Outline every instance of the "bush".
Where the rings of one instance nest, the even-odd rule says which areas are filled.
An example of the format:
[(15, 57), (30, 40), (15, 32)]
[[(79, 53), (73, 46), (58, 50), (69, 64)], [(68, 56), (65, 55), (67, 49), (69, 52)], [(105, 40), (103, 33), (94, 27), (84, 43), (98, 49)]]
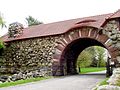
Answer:
[[(0, 56), (1, 56), (4, 48), (5, 47), (2, 41), (0, 41)], [(1, 57), (0, 58), (1, 60)]]
[(2, 41), (0, 41), (0, 49), (5, 47), (4, 46), (4, 45)]

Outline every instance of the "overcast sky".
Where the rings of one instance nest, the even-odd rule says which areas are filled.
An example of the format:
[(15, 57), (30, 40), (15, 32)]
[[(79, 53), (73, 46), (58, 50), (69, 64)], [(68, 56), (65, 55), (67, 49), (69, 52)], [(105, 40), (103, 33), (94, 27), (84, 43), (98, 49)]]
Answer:
[[(13, 22), (19, 22), (25, 25), (26, 25), (25, 17), (29, 16), (30, 15), (39, 20), (45, 23), (49, 23), (59, 21), (70, 19), (78, 18), (83, 17), (97, 15), (101, 14), (112, 13), (120, 9), (120, 0), (0, 0), (0, 11), (3, 15), (7, 25)], [(4, 29), (0, 30), (0, 35), (4, 35), (7, 31), (7, 29)]]

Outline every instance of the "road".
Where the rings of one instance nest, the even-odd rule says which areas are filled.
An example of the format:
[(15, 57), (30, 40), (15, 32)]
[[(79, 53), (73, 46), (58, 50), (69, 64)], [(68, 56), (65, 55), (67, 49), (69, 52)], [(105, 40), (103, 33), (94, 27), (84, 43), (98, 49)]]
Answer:
[(27, 84), (20, 85), (8, 87), (6, 88), (0, 88), (0, 90), (92, 90), (92, 88), (96, 86), (97, 83), (101, 81), (105, 78), (105, 74), (98, 73), (100, 74), (92, 73), (94, 74), (90, 73), (92, 74), (77, 75), (72, 76), (68, 76), (56, 78), (54, 78), (46, 80), (35, 82)]

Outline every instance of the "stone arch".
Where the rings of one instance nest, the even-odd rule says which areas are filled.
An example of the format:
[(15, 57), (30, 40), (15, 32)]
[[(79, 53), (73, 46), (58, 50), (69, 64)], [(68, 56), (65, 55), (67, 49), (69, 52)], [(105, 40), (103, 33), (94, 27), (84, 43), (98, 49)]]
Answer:
[[(107, 49), (109, 52), (111, 56), (111, 60), (112, 60), (116, 61), (116, 57), (118, 54), (118, 50), (116, 48), (112, 47), (111, 43), (110, 45), (110, 40), (108, 36), (104, 34), (103, 35), (103, 31), (97, 28), (89, 26), (85, 26), (87, 27), (74, 28), (65, 33), (57, 43), (57, 45), (55, 49), (55, 53), (53, 57), (53, 75), (63, 75), (67, 73), (65, 72), (69, 73), (69, 69), (68, 71), (65, 71), (68, 69), (64, 69), (67, 67), (64, 66), (65, 62), (63, 61), (67, 61), (64, 59), (68, 59), (69, 55), (71, 54), (72, 54), (71, 49), (72, 51), (73, 49), (73, 54), (77, 54), (72, 56), (74, 56), (74, 58), (70, 58), (73, 60), (77, 58), (76, 57), (80, 54), (81, 51), (90, 46), (92, 46), (96, 45), (101, 46)], [(74, 70), (70, 69), (73, 72), (70, 72), (70, 74), (74, 74), (77, 72)], [(79, 51), (75, 52), (77, 49), (78, 48), (79, 50), (82, 46), (82, 49)], [(75, 69), (74, 65), (73, 64), (73, 69)], [(87, 41), (87, 45), (85, 45), (86, 43)], [(77, 48), (75, 49), (76, 46)], [(68, 55), (66, 55), (67, 53)], [(74, 62), (75, 64), (75, 61)]]

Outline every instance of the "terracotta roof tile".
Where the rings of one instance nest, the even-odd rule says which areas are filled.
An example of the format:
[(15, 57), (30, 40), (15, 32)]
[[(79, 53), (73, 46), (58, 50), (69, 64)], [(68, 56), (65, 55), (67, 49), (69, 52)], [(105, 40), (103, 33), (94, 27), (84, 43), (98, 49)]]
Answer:
[[(57, 22), (45, 24), (41, 24), (39, 25), (33, 26), (26, 28), (23, 30), (23, 34), (19, 37), (13, 38), (8, 38), (8, 35), (4, 35), (2, 38), (3, 41), (6, 42), (15, 40), (19, 40), (23, 39), (32, 38), (44, 36), (55, 35), (61, 34), (66, 32), (72, 29), (72, 28), (86, 26), (90, 26), (98, 28), (100, 28), (102, 24), (106, 21), (106, 18), (111, 17), (109, 16), (113, 14), (103, 14), (105, 15), (92, 16), (90, 17), (80, 18), (69, 20)], [(90, 22), (89, 20), (94, 20)], [(85, 23), (80, 23), (80, 22), (84, 22)], [(88, 23), (87, 21), (88, 19)]]
[(120, 16), (120, 9), (111, 15), (110, 16), (108, 19), (110, 19), (119, 18)]

